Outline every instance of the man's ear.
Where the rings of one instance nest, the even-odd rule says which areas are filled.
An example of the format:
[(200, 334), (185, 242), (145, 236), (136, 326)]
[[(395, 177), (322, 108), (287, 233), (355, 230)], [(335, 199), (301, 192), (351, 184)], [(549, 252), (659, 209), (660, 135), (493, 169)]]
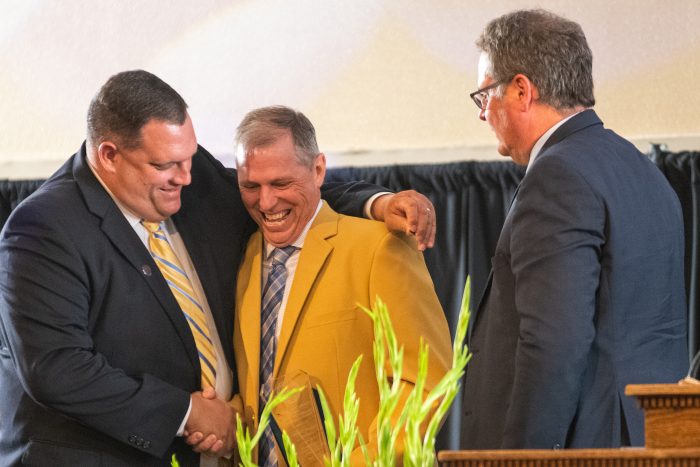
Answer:
[(97, 155), (97, 164), (104, 170), (110, 173), (116, 172), (115, 162), (118, 154), (118, 150), (116, 145), (110, 141), (105, 141), (100, 143), (96, 151)]
[(315, 173), (316, 185), (317, 188), (320, 188), (323, 184), (325, 178), (326, 168), (326, 159), (324, 153), (319, 153), (316, 157), (313, 169)]
[(521, 106), (522, 110), (527, 111), (539, 98), (539, 91), (532, 81), (524, 74), (516, 74), (512, 81), (514, 87), (518, 94), (517, 96)]

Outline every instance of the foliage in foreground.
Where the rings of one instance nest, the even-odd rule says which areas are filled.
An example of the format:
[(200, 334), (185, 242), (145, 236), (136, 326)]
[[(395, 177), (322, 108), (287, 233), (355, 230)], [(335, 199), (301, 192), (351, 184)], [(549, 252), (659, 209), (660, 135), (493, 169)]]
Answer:
[[(362, 360), (362, 354), (357, 358), (349, 373), (343, 403), (343, 413), (339, 414), (337, 426), (322, 390), (318, 387), (325, 423), (326, 434), (331, 457), (325, 461), (328, 467), (345, 467), (350, 465), (351, 453), (359, 446), (365, 458), (365, 465), (377, 467), (395, 466), (396, 461), (397, 441), (403, 432), (403, 465), (432, 467), (435, 463), (435, 439), (440, 426), (456, 396), (466, 366), (471, 357), (465, 342), (470, 313), (470, 281), (468, 277), (465, 287), (453, 347), (453, 359), (452, 366), (435, 387), (425, 396), (425, 385), (427, 377), (429, 348), (421, 339), (417, 381), (400, 411), (396, 413), (402, 390), (401, 377), (403, 366), (403, 347), (399, 346), (386, 305), (378, 297), (372, 310), (362, 307), (374, 322), (373, 354), (375, 363), (375, 372), (380, 395), (377, 436), (378, 452), (375, 459), (371, 459), (367, 447), (356, 425), (360, 402), (355, 392), (355, 382)], [(236, 435), (242, 463), (246, 467), (254, 466), (252, 453), (268, 423), (273, 408), (302, 389), (285, 389), (273, 396), (263, 410), (256, 435), (251, 437), (248, 428), (244, 431), (239, 417)], [(287, 433), (283, 432), (284, 446), (290, 467), (298, 467), (296, 450)], [(427, 427), (421, 436), (421, 427)], [(391, 374), (387, 373), (387, 368), (391, 368)]]

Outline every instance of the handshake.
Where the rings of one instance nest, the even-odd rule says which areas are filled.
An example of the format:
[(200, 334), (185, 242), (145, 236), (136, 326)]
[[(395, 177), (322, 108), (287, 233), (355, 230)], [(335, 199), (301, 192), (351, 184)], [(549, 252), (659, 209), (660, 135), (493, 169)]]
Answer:
[(186, 423), (183, 435), (186, 442), (191, 446), (195, 452), (208, 454), (220, 457), (227, 457), (233, 454), (236, 444), (236, 415), (240, 414), (244, 422), (247, 422), (243, 412), (243, 404), (240, 396), (235, 395), (231, 401), (227, 402), (217, 398), (214, 389), (206, 387), (203, 391), (191, 393), (191, 411)]

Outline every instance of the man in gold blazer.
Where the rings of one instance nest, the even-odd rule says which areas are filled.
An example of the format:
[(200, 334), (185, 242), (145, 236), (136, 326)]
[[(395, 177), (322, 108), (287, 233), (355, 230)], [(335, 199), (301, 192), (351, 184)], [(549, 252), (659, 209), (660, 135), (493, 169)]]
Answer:
[[(234, 337), (234, 347), (241, 394), (246, 405), (250, 406), (256, 420), (269, 393), (269, 381), (285, 380), (303, 372), (320, 383), (335, 418), (341, 411), (347, 376), (353, 363), (360, 354), (364, 356), (355, 385), (360, 404), (358, 427), (371, 452), (376, 452), (376, 416), (379, 402), (372, 348), (374, 335), (372, 320), (358, 306), (371, 307), (378, 295), (387, 304), (400, 346), (404, 346), (403, 380), (406, 394), (413, 388), (417, 375), (418, 351), (421, 337), (429, 345), (430, 353), (426, 391), (431, 391), (451, 364), (450, 336), (447, 324), (421, 253), (410, 236), (392, 234), (379, 222), (339, 215), (320, 200), (320, 189), (325, 173), (325, 156), (318, 151), (313, 125), (304, 115), (289, 108), (278, 106), (254, 110), (247, 115), (238, 127), (237, 138), (238, 179), (244, 204), (261, 229), (250, 238), (238, 277)], [(275, 251), (284, 248), (287, 252), (275, 316), (269, 322), (270, 290), (279, 270)], [(265, 436), (260, 447), (259, 465), (276, 465), (275, 451), (265, 446)], [(274, 328), (272, 353), (265, 336)], [(353, 464), (362, 462), (361, 452), (353, 452)], [(264, 374), (267, 364), (272, 375)]]

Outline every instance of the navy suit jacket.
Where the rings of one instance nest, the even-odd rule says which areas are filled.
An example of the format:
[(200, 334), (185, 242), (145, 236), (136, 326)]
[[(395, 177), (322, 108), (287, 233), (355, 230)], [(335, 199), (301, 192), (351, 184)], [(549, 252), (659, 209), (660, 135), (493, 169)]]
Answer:
[(623, 395), (626, 384), (676, 382), (687, 372), (687, 361), (683, 223), (679, 200), (660, 171), (630, 143), (604, 127), (592, 109), (572, 117), (553, 133), (521, 182), (498, 241), (487, 287), (471, 323), (469, 345), (474, 355), (467, 368), (463, 399), (462, 447), (467, 449), (612, 447), (644, 444), (643, 415), (632, 399)]
[[(0, 465), (133, 466), (170, 465), (170, 455), (176, 453), (181, 465), (197, 465), (199, 456), (174, 435), (188, 410), (190, 392), (200, 390), (200, 370), (195, 343), (181, 310), (148, 251), (88, 167), (84, 144), (42, 187), (13, 211), (0, 237)], [(249, 235), (257, 228), (242, 205), (234, 171), (226, 169), (200, 146), (192, 165), (192, 184), (182, 190), (182, 209), (173, 217), (203, 285), (229, 365), (233, 368), (233, 319), (237, 269)], [(358, 215), (366, 198), (378, 190), (364, 185), (344, 184), (323, 192), (339, 210)]]

